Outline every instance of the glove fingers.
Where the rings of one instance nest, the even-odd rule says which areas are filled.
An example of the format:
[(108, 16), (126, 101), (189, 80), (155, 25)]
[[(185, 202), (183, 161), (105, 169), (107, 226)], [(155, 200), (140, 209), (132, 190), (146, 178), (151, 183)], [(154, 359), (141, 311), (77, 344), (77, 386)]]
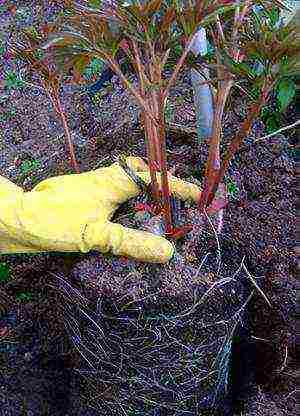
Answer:
[[(170, 174), (168, 174), (170, 190), (172, 194), (183, 200), (193, 199), (196, 203), (199, 199), (201, 194), (201, 189), (196, 185), (186, 181), (180, 179)], [(138, 172), (137, 174), (141, 179), (147, 183), (150, 183), (151, 180), (149, 171), (145, 172)], [(157, 172), (157, 177), (158, 183), (161, 190), (161, 174)]]
[(131, 229), (116, 223), (106, 222), (107, 223), (90, 224), (87, 228), (84, 239), (90, 250), (98, 250), (101, 252), (111, 252), (116, 255), (133, 258), (139, 261), (154, 263), (168, 263), (174, 252), (174, 248), (173, 244), (164, 238), (147, 232)]
[[(168, 173), (169, 182), (170, 190), (174, 195), (183, 200), (191, 199), (195, 201), (199, 200), (201, 193), (200, 188), (196, 185), (185, 181), (175, 177)], [(141, 158), (135, 157), (127, 157), (126, 160), (127, 165), (147, 184), (150, 184), (151, 180), (150, 173), (147, 165)], [(126, 176), (126, 184), (128, 188), (130, 184), (132, 188), (127, 190), (126, 185), (122, 185), (121, 189), (127, 193), (116, 199), (116, 202), (121, 203), (127, 199), (136, 196), (139, 191), (138, 187), (134, 183), (131, 179), (127, 177), (125, 173), (121, 170), (122, 174), (122, 178)], [(157, 172), (157, 177), (158, 183), (161, 189), (161, 174)], [(113, 169), (120, 169), (117, 162)], [(115, 179), (115, 184), (121, 182), (121, 176), (117, 182)], [(118, 186), (118, 190), (121, 196), (120, 190)]]
[(148, 171), (149, 168), (148, 167), (146, 163), (141, 158), (137, 157), (127, 157), (126, 160), (127, 165), (136, 172)]
[(180, 179), (175, 177), (175, 176), (170, 175), (169, 177), (170, 189), (173, 194), (179, 198), (183, 200), (193, 199), (196, 203), (200, 198), (201, 192), (200, 188), (196, 185), (186, 181)]

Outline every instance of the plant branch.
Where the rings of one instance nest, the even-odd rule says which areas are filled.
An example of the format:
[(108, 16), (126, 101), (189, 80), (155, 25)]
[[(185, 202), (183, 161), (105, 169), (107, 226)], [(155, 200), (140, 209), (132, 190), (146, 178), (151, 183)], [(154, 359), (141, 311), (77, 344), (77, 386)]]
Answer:
[[(201, 212), (212, 203), (214, 197), (218, 187), (221, 182), (228, 167), (230, 161), (240, 146), (245, 136), (250, 130), (254, 119), (259, 114), (261, 106), (259, 105), (253, 106), (248, 117), (245, 121), (234, 139), (231, 143), (221, 166), (220, 165), (220, 144), (222, 132), (222, 119), (226, 102), (234, 83), (233, 79), (227, 79), (227, 81), (218, 83), (218, 92), (213, 124), (213, 131), (209, 149), (209, 156), (207, 162), (204, 183), (204, 188), (199, 200), (198, 205)], [(231, 38), (231, 42), (232, 46), (229, 52), (234, 60), (239, 60), (239, 49), (237, 41), (238, 32), (251, 5), (251, 0), (246, 0), (242, 10), (239, 5), (235, 11), (234, 23)], [(215, 43), (221, 45), (221, 41), (225, 39), (220, 20), (218, 18), (217, 23), (217, 35), (212, 32)], [(218, 64), (217, 73), (219, 79), (225, 77), (226, 74), (219, 64), (219, 56), (217, 53), (217, 60)]]
[[(211, 190), (212, 189), (220, 171), (220, 144), (222, 132), (222, 120), (224, 112), (225, 105), (231, 89), (233, 84), (232, 80), (230, 80), (225, 82), (222, 88), (219, 88), (216, 103), (217, 101), (213, 122), (213, 127), (212, 136), (210, 140), (209, 152), (209, 156), (206, 164), (206, 168), (203, 191), (201, 194), (198, 204), (198, 206), (201, 213), (209, 203), (208, 202)], [(218, 180), (218, 185), (220, 182)]]
[(216, 24), (219, 36), (223, 43), (225, 43), (226, 39), (225, 38), (224, 32), (222, 27), (219, 15), (217, 15), (216, 18)]
[(287, 126), (281, 128), (274, 132), (264, 136), (255, 140), (254, 139), (254, 143), (259, 142), (259, 141), (267, 139), (277, 135), (278, 134), (282, 132), (286, 131), (295, 127), (299, 125), (300, 124), (300, 120), (297, 120), (297, 121)]
[[(156, 174), (155, 162), (159, 159), (156, 151), (153, 125), (151, 121), (147, 116), (145, 111), (146, 110), (142, 109), (142, 117), (145, 128), (146, 141), (147, 149), (148, 163), (150, 172), (152, 193), (154, 200), (159, 204), (159, 189)], [(140, 92), (143, 99), (145, 100), (145, 89), (144, 76), (145, 76), (142, 65), (139, 51), (135, 40), (132, 40), (133, 47), (135, 55), (139, 79), (140, 81)]]
[(147, 113), (147, 114), (151, 119), (156, 126), (158, 123), (153, 114), (151, 110), (145, 101), (141, 96), (136, 90), (137, 89), (133, 88), (130, 82), (124, 75), (116, 61), (110, 57), (108, 57), (108, 61), (113, 71), (118, 75), (125, 86), (133, 95), (141, 106)]
[(166, 154), (166, 137), (164, 115), (164, 109), (163, 92), (161, 91), (158, 98), (159, 102), (158, 108), (159, 112), (158, 116), (159, 118), (159, 125), (158, 132), (159, 130), (160, 153), (160, 162), (161, 174), (162, 190), (163, 204), (164, 214), (166, 229), (166, 234), (171, 234), (173, 230), (171, 209), (170, 196), (170, 191), (168, 179), (167, 165)]
[(145, 91), (145, 75), (143, 70), (143, 66), (141, 61), (140, 52), (138, 48), (137, 44), (135, 40), (132, 40), (133, 49), (135, 54), (136, 64), (137, 64), (138, 74), (140, 81), (140, 86), (142, 94), (143, 98), (144, 97)]
[[(157, 127), (152, 125), (153, 137), (154, 143), (156, 150), (156, 154), (157, 158), (156, 160), (160, 167), (160, 155), (161, 149), (159, 135), (159, 130), (158, 132), (159, 127), (155, 128)], [(157, 92), (152, 90), (151, 92), (150, 90), (151, 107), (154, 113), (157, 120), (159, 120), (159, 112), (161, 111), (159, 108), (158, 96)], [(154, 68), (153, 69), (153, 65), (150, 61), (149, 64), (149, 69), (150, 77), (152, 85), (159, 82), (159, 79), (157, 79), (157, 75)]]
[(211, 189), (210, 194), (207, 199), (207, 205), (209, 205), (212, 201), (215, 193), (217, 189), (218, 185), (223, 179), (230, 163), (240, 146), (244, 139), (244, 138), (248, 136), (252, 127), (254, 120), (259, 116), (261, 109), (265, 103), (265, 98), (260, 103), (254, 103), (249, 111), (248, 117), (242, 124), (239, 130), (230, 144), (225, 154), (224, 159), (218, 174), (213, 184)]
[(189, 38), (186, 45), (184, 50), (170, 78), (164, 91), (162, 95), (162, 99), (164, 103), (169, 93), (169, 91), (171, 87), (175, 81), (182, 66), (192, 45), (193, 41), (196, 31), (194, 31), (194, 32)]
[(70, 153), (71, 160), (71, 164), (76, 173), (80, 174), (80, 170), (76, 159), (74, 148), (72, 140), (71, 135), (64, 110), (63, 111), (62, 107), (58, 92), (52, 91), (51, 93), (51, 90), (45, 86), (45, 90), (57, 114), (60, 116), (64, 130), (66, 140)]

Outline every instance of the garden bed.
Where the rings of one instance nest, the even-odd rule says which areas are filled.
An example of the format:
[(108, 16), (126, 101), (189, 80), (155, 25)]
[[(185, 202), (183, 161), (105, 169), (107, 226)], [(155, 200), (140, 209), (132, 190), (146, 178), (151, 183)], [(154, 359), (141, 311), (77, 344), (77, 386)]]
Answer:
[[(265, 134), (263, 123), (257, 121), (252, 132), (230, 167), (226, 181), (233, 183), (229, 203), (224, 212), (219, 238), (221, 247), (221, 268), (217, 274), (218, 245), (211, 223), (197, 212), (196, 205), (185, 203), (180, 211), (182, 221), (193, 225), (193, 231), (175, 244), (182, 260), (165, 265), (151, 265), (97, 253), (55, 253), (32, 255), (2, 255), (0, 260), (10, 268), (11, 276), (0, 281), (0, 311), (1, 385), (0, 406), (7, 414), (18, 416), (27, 411), (27, 415), (100, 415), (95, 398), (99, 391), (92, 390), (93, 378), (80, 376), (73, 368), (82, 368), (84, 362), (68, 338), (68, 321), (78, 313), (77, 305), (84, 301), (87, 308), (95, 309), (100, 295), (119, 301), (124, 305), (146, 294), (157, 292), (166, 300), (171, 310), (176, 305), (183, 310), (185, 304), (192, 303), (195, 286), (204, 293), (221, 279), (232, 276), (243, 260), (250, 274), (256, 277), (272, 307), (243, 273), (253, 293), (245, 320), (248, 333), (233, 344), (232, 364), (233, 394), (236, 405), (236, 413), (251, 416), (296, 414), (294, 383), (296, 347), (295, 340), (296, 298), (296, 258), (294, 249), (295, 201), (293, 190), (293, 137), (277, 135), (266, 141), (255, 141)], [(16, 113), (16, 118), (4, 123), (0, 145), (0, 174), (28, 190), (45, 178), (70, 173), (68, 157), (61, 128), (45, 97), (27, 86), (21, 90), (0, 91), (1, 96)], [(146, 156), (138, 109), (115, 76), (111, 85), (95, 105), (79, 86), (70, 85), (63, 88), (62, 100), (70, 116), (70, 124), (74, 134), (75, 150), (82, 172), (112, 164), (121, 153), (133, 156)], [(200, 184), (208, 152), (208, 143), (197, 146), (196, 135), (169, 128), (167, 144), (169, 168), (173, 169), (176, 176)], [(187, 130), (195, 128), (195, 115), (191, 109), (193, 101), (188, 72), (184, 72), (177, 81), (170, 98), (172, 111), (169, 122)], [(139, 197), (122, 206), (113, 220), (135, 228), (150, 227), (147, 213), (135, 211), (135, 204), (142, 201)], [(223, 151), (244, 115), (245, 102), (237, 96), (225, 113)], [(208, 309), (202, 312), (204, 321), (223, 297), (218, 291), (206, 304)], [(254, 358), (242, 372), (239, 367), (248, 354)], [(213, 226), (218, 227), (220, 219), (217, 214), (211, 218)], [(84, 299), (64, 282), (79, 290)], [(247, 394), (242, 390), (243, 385), (249, 389)], [(247, 373), (243, 384), (240, 379)]]

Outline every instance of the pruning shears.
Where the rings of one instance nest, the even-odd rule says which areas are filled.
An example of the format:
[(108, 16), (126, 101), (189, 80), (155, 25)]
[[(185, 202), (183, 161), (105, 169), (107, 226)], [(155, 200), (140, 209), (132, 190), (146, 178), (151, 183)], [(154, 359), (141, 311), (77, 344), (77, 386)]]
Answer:
[[(178, 239), (182, 237), (189, 232), (193, 228), (190, 225), (186, 226), (182, 226), (178, 227), (180, 222), (180, 217), (181, 201), (170, 193), (171, 213), (172, 217), (172, 221), (175, 226), (171, 233), (167, 233), (168, 236), (174, 239)], [(152, 198), (151, 189), (151, 185), (146, 183), (139, 177), (136, 174), (127, 164), (125, 155), (120, 155), (118, 159), (119, 164), (125, 172), (141, 190), (148, 198)], [(134, 207), (138, 210), (144, 210), (156, 215), (162, 212), (163, 208), (154, 203), (150, 204), (139, 203)]]

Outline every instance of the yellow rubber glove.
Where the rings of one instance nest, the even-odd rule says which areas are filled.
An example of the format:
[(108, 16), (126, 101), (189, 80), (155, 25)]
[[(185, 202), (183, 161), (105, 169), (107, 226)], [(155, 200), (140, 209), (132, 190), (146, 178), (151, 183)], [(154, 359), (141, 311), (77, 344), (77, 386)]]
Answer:
[[(109, 222), (119, 205), (139, 194), (140, 190), (124, 171), (117, 162), (108, 167), (101, 168), (85, 173), (60, 176), (47, 179), (41, 182), (30, 191), (26, 192), (5, 178), (0, 176), (0, 254), (27, 253), (34, 253), (50, 251), (63, 252), (87, 252), (91, 250), (97, 250), (103, 253), (110, 252), (114, 254), (134, 258), (141, 261), (160, 263), (165, 263), (171, 258), (174, 252), (174, 245), (164, 238), (150, 233), (127, 228), (119, 224)], [(200, 195), (200, 190), (196, 185), (186, 182), (169, 175), (171, 191), (175, 195), (185, 200), (190, 198), (196, 201)], [(150, 175), (147, 165), (139, 158), (129, 157), (125, 161), (146, 183), (150, 183)], [(158, 174), (158, 183), (160, 179)]]

